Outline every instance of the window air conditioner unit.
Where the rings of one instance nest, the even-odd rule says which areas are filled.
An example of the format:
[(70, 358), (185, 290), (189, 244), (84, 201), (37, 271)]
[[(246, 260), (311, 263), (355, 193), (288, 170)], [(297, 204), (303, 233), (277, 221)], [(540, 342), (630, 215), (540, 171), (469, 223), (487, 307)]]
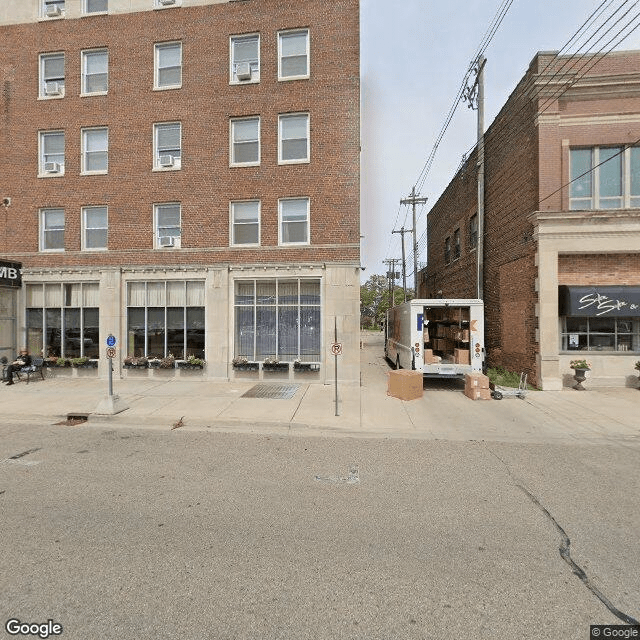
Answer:
[(159, 165), (162, 167), (173, 167), (174, 165), (174, 157), (171, 155), (161, 155), (159, 158)]
[(160, 237), (159, 238), (159, 246), (162, 247), (174, 247), (176, 243), (175, 242), (176, 238), (172, 236), (162, 236)]
[(45, 84), (44, 91), (45, 95), (62, 95), (62, 87), (60, 83), (55, 81), (46, 81)]
[(57, 17), (61, 15), (61, 10), (60, 6), (56, 5), (50, 5), (45, 7), (45, 16), (48, 17)]
[(61, 169), (61, 167), (60, 163), (54, 162), (47, 162), (45, 163), (44, 164), (44, 171), (47, 173), (59, 173)]
[(250, 80), (252, 75), (251, 70), (250, 63), (238, 63), (236, 66), (236, 78), (240, 81)]
[(175, 4), (176, 0), (159, 0), (159, 4), (165, 6)]

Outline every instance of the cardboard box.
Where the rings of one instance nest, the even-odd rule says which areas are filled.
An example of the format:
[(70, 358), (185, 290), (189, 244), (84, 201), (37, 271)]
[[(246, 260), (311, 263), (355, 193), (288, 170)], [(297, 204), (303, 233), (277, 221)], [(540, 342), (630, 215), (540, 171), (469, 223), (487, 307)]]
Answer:
[(465, 389), (489, 389), (489, 378), (481, 373), (473, 373), (469, 374), (465, 374)]
[(465, 388), (465, 396), (473, 400), (491, 400), (491, 390), (482, 388)]
[(403, 400), (414, 400), (422, 397), (423, 393), (423, 377), (422, 372), (418, 371), (401, 370), (389, 371), (387, 395)]
[(468, 365), (470, 364), (470, 357), (469, 350), (463, 349), (454, 349), (454, 359), (455, 363), (459, 364)]
[(429, 349), (424, 349), (424, 364), (436, 364), (441, 362), (441, 357), (433, 354), (433, 350)]

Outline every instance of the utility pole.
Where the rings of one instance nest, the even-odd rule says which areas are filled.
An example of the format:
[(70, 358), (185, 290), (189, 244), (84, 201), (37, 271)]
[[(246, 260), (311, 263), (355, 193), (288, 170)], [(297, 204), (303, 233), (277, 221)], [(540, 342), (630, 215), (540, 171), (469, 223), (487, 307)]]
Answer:
[(388, 269), (391, 269), (387, 273), (387, 278), (389, 279), (390, 291), (389, 289), (390, 297), (390, 307), (395, 306), (394, 298), (395, 288), (395, 265), (398, 260), (394, 258), (384, 260), (383, 263), (387, 265)]
[(486, 58), (480, 54), (475, 63), (476, 80), (473, 85), (465, 90), (464, 96), (469, 102), (469, 107), (477, 110), (477, 167), (478, 171), (477, 178), (477, 202), (478, 230), (476, 275), (477, 287), (477, 299), (483, 299), (484, 259), (484, 191), (485, 164), (484, 155), (484, 69), (486, 62)]
[[(423, 204), (427, 202), (427, 197), (423, 198), (416, 194), (414, 185), (410, 197), (405, 199), (401, 199), (400, 203), (404, 205), (411, 204), (412, 208), (413, 226), (412, 230), (413, 234), (413, 258), (414, 266), (414, 295), (417, 296), (418, 284), (417, 253), (418, 255), (416, 219), (416, 204)], [(406, 293), (406, 287), (405, 289), (405, 295)]]
[(409, 232), (410, 230), (406, 229), (402, 226), (401, 230), (397, 230), (392, 231), (393, 234), (398, 233), (402, 234), (402, 264), (403, 280), (404, 302), (408, 301), (407, 300), (406, 273), (405, 245), (404, 242), (404, 234)]

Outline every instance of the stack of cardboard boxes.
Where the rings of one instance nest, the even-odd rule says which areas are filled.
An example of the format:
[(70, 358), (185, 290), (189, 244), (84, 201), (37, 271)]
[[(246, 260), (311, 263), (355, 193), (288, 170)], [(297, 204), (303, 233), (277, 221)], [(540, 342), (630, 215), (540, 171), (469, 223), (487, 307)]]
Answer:
[(481, 373), (473, 373), (469, 374), (465, 374), (465, 395), (473, 400), (491, 400), (491, 393), (489, 385), (489, 378)]

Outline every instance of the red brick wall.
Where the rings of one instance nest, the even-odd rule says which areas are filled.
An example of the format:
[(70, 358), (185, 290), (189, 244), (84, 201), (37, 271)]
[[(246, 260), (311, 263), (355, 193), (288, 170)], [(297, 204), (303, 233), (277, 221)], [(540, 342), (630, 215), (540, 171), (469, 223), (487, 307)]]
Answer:
[(581, 255), (575, 254), (559, 256), (558, 279), (560, 285), (588, 286), (593, 285), (605, 286), (626, 285), (637, 286), (640, 282), (640, 253), (633, 254), (593, 254)]
[[(0, 254), (22, 261), (24, 266), (151, 264), (204, 264), (215, 262), (359, 261), (359, 0), (293, 2), (280, 0), (242, 2), (2, 27), (3, 55), (0, 65), (1, 144), (0, 165), (4, 197), (12, 197), (12, 204), (0, 218)], [(277, 165), (277, 114), (308, 110), (311, 124), (309, 164), (282, 166)], [(285, 82), (277, 81), (277, 31), (306, 26), (310, 31), (310, 79)], [(278, 197), (303, 196), (310, 197), (311, 247), (278, 248)], [(247, 115), (261, 115), (261, 166), (229, 169), (229, 118)], [(249, 32), (260, 32), (261, 74), (259, 84), (229, 86), (229, 36)], [(261, 199), (261, 249), (229, 249), (229, 200)], [(182, 121), (182, 169), (174, 172), (152, 172), (152, 124), (165, 121)], [(183, 89), (153, 91), (154, 43), (181, 39), (183, 46)], [(94, 126), (109, 126), (109, 170), (108, 175), (80, 176), (80, 129)], [(153, 250), (152, 204), (177, 201), (182, 203), (182, 250)], [(107, 96), (79, 97), (81, 50), (106, 46), (109, 51), (109, 90)], [(80, 207), (100, 204), (109, 206), (109, 252), (80, 252)], [(66, 93), (64, 99), (38, 100), (38, 53), (65, 51)], [(63, 178), (38, 178), (38, 131), (64, 129), (66, 170)], [(66, 209), (65, 254), (38, 253), (38, 210), (49, 206)]]

